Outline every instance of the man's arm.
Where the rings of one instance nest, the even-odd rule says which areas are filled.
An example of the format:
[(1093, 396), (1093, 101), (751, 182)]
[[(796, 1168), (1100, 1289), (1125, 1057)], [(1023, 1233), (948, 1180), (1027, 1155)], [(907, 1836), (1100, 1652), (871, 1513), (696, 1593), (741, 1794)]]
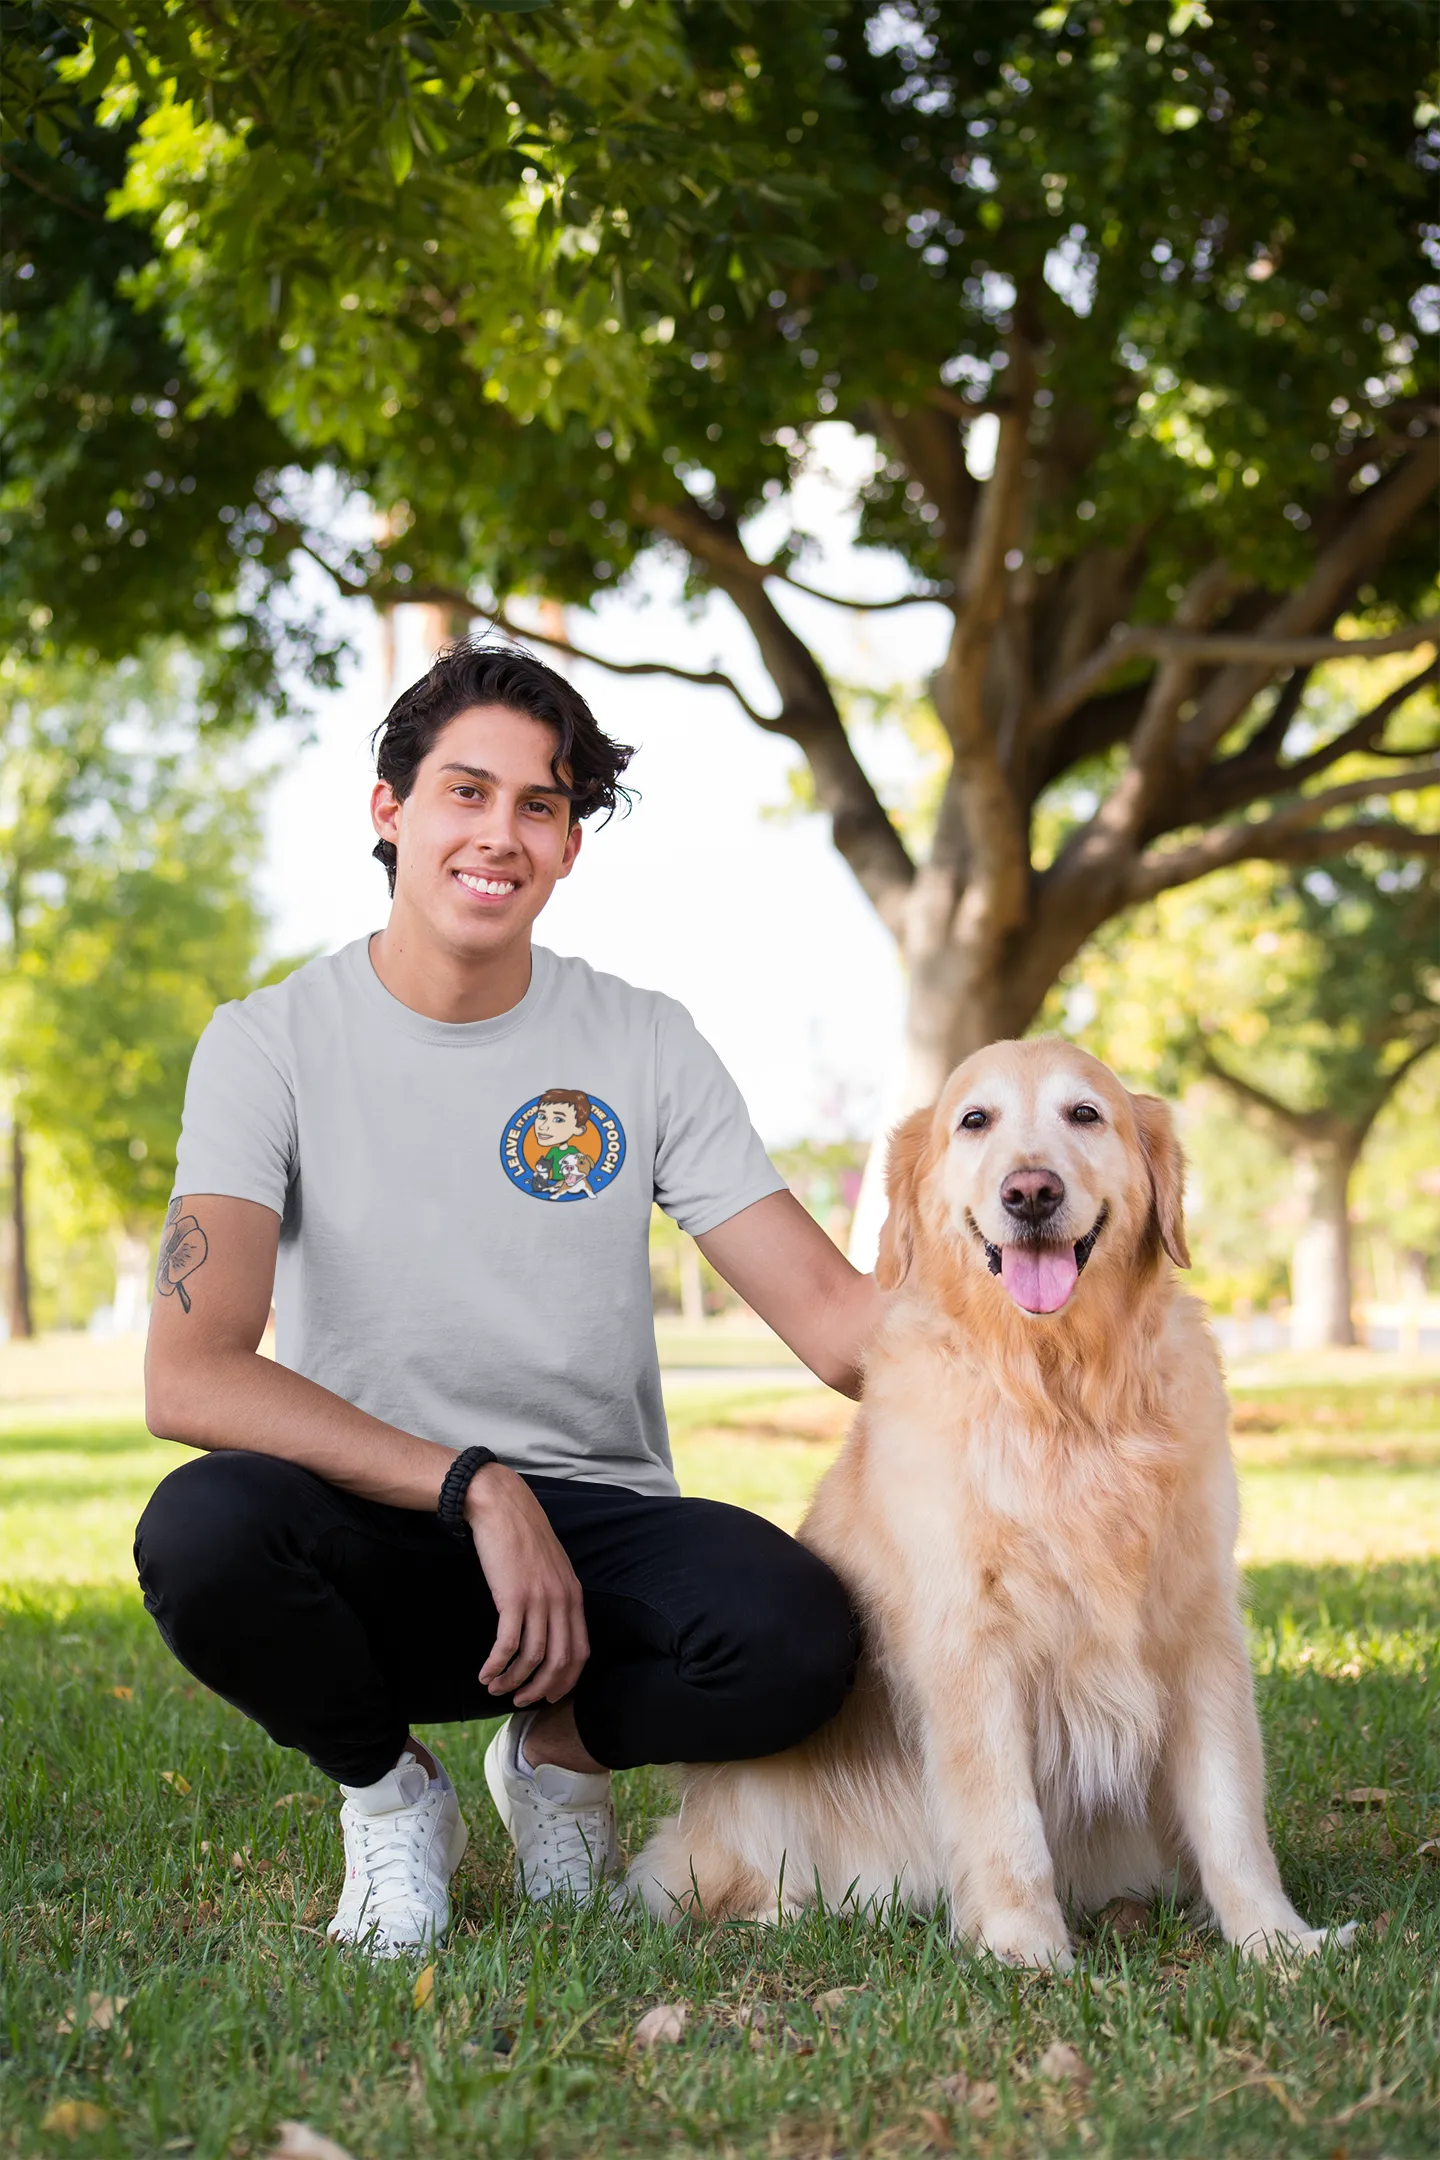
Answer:
[(863, 1348), (880, 1317), (884, 1300), (872, 1276), (859, 1273), (792, 1194), (784, 1191), (759, 1200), (696, 1240), (710, 1264), (826, 1384), (856, 1399), (861, 1392)]
[[(251, 1451), (294, 1463), (341, 1489), (390, 1506), (432, 1511), (454, 1452), (385, 1423), (258, 1352), (273, 1289), (280, 1220), (270, 1207), (237, 1198), (203, 1195), (172, 1202), (162, 1239), (146, 1356), (146, 1419), (152, 1433), (203, 1449)], [(572, 1689), (589, 1652), (579, 1583), (540, 1506), (520, 1477), (494, 1463), (473, 1478), (465, 1507), (480, 1562), (501, 1618), (496, 1643), (479, 1676), (495, 1694), (514, 1693), (518, 1705), (558, 1700)]]

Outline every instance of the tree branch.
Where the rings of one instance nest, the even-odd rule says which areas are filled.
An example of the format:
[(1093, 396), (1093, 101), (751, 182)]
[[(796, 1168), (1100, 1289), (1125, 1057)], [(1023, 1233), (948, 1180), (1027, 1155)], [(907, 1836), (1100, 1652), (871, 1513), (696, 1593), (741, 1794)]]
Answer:
[(1339, 735), (1289, 766), (1279, 764), (1278, 757), (1256, 753), (1262, 742), (1278, 751), (1286, 729), (1273, 725), (1285, 705), (1291, 719), (1300, 699), (1283, 695), (1276, 714), (1245, 749), (1210, 770), (1195, 801), (1196, 820), (1223, 814), (1283, 789), (1294, 787), (1355, 752), (1382, 759), (1413, 760), (1440, 748), (1440, 744), (1420, 744), (1407, 749), (1386, 749), (1373, 743), (1373, 736), (1382, 732), (1390, 717), (1429, 681), (1440, 677), (1440, 659), (1406, 680)]
[(1265, 1090), (1231, 1071), (1217, 1059), (1208, 1045), (1202, 1045), (1198, 1062), (1205, 1075), (1223, 1085), (1260, 1116), (1290, 1145), (1307, 1144), (1324, 1137), (1330, 1120), (1327, 1112), (1297, 1112)]
[(1106, 644), (1055, 686), (1039, 715), (1036, 727), (1049, 730), (1066, 720), (1103, 681), (1132, 660), (1146, 656), (1180, 658), (1211, 664), (1249, 661), (1269, 668), (1284, 664), (1313, 666), (1328, 659), (1370, 659), (1440, 641), (1440, 620), (1426, 620), (1378, 638), (1288, 637), (1263, 634), (1222, 635), (1181, 633), (1161, 626), (1117, 630)]
[(646, 505), (642, 514), (705, 566), (713, 582), (728, 595), (748, 625), (782, 703), (779, 715), (760, 721), (771, 732), (787, 735), (803, 752), (815, 782), (818, 803), (831, 817), (833, 841), (888, 929), (900, 936), (905, 897), (915, 876), (912, 860), (852, 747), (826, 677), (807, 646), (776, 607), (766, 588), (765, 569), (748, 558), (733, 526), (727, 528), (694, 505)]
[(1366, 842), (1425, 854), (1440, 850), (1440, 833), (1420, 832), (1384, 819), (1316, 831), (1316, 821), (1337, 807), (1376, 796), (1390, 795), (1440, 784), (1439, 763), (1358, 781), (1307, 798), (1267, 818), (1218, 828), (1196, 841), (1178, 848), (1148, 851), (1137, 860), (1123, 889), (1128, 902), (1144, 900), (1245, 859), (1299, 861), (1320, 860)]
[[(1333, 540), (1322, 546), (1306, 583), (1275, 606), (1259, 635), (1264, 642), (1296, 640), (1302, 648), (1320, 625), (1331, 623), (1360, 578), (1380, 563), (1393, 539), (1432, 492), (1437, 479), (1436, 444), (1433, 437), (1421, 443), (1361, 496)], [(1202, 698), (1199, 709), (1180, 737), (1177, 778), (1198, 777), (1215, 749), (1265, 681), (1271, 665), (1256, 642), (1237, 664), (1223, 667)], [(1415, 642), (1437, 642), (1437, 626), (1420, 624)], [(1325, 656), (1312, 648), (1293, 655), (1305, 661)], [(1382, 641), (1370, 640), (1372, 650)]]

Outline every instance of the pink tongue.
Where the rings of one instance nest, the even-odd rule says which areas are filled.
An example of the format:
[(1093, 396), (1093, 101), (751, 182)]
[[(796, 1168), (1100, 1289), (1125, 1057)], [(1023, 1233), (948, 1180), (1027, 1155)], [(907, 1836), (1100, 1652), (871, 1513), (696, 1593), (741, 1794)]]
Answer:
[(1001, 1255), (1001, 1279), (1013, 1299), (1022, 1309), (1034, 1313), (1056, 1312), (1065, 1305), (1078, 1280), (1078, 1269), (1072, 1246), (1044, 1248), (1004, 1246)]

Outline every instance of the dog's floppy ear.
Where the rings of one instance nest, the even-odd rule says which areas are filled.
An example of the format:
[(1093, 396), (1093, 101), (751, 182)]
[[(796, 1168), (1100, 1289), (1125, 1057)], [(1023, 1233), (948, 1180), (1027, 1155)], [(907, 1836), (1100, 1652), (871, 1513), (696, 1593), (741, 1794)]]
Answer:
[(1151, 1183), (1154, 1209), (1164, 1250), (1177, 1266), (1187, 1268), (1191, 1265), (1183, 1218), (1183, 1159), (1171, 1111), (1162, 1100), (1148, 1095), (1132, 1095), (1131, 1101)]
[(897, 1288), (908, 1273), (913, 1261), (920, 1160), (930, 1132), (934, 1109), (928, 1107), (910, 1114), (891, 1133), (887, 1155), (886, 1182), (889, 1210), (881, 1231), (875, 1275), (880, 1288), (888, 1291)]

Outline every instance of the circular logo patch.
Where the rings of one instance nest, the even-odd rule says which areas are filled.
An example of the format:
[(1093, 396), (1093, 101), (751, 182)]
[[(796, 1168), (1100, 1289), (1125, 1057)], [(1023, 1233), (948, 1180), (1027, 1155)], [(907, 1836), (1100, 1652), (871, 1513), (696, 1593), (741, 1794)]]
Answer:
[(502, 1165), (509, 1180), (523, 1192), (554, 1204), (595, 1198), (611, 1183), (623, 1165), (626, 1145), (623, 1127), (614, 1112), (598, 1098), (581, 1089), (551, 1088), (524, 1104), (507, 1123), (501, 1142)]

